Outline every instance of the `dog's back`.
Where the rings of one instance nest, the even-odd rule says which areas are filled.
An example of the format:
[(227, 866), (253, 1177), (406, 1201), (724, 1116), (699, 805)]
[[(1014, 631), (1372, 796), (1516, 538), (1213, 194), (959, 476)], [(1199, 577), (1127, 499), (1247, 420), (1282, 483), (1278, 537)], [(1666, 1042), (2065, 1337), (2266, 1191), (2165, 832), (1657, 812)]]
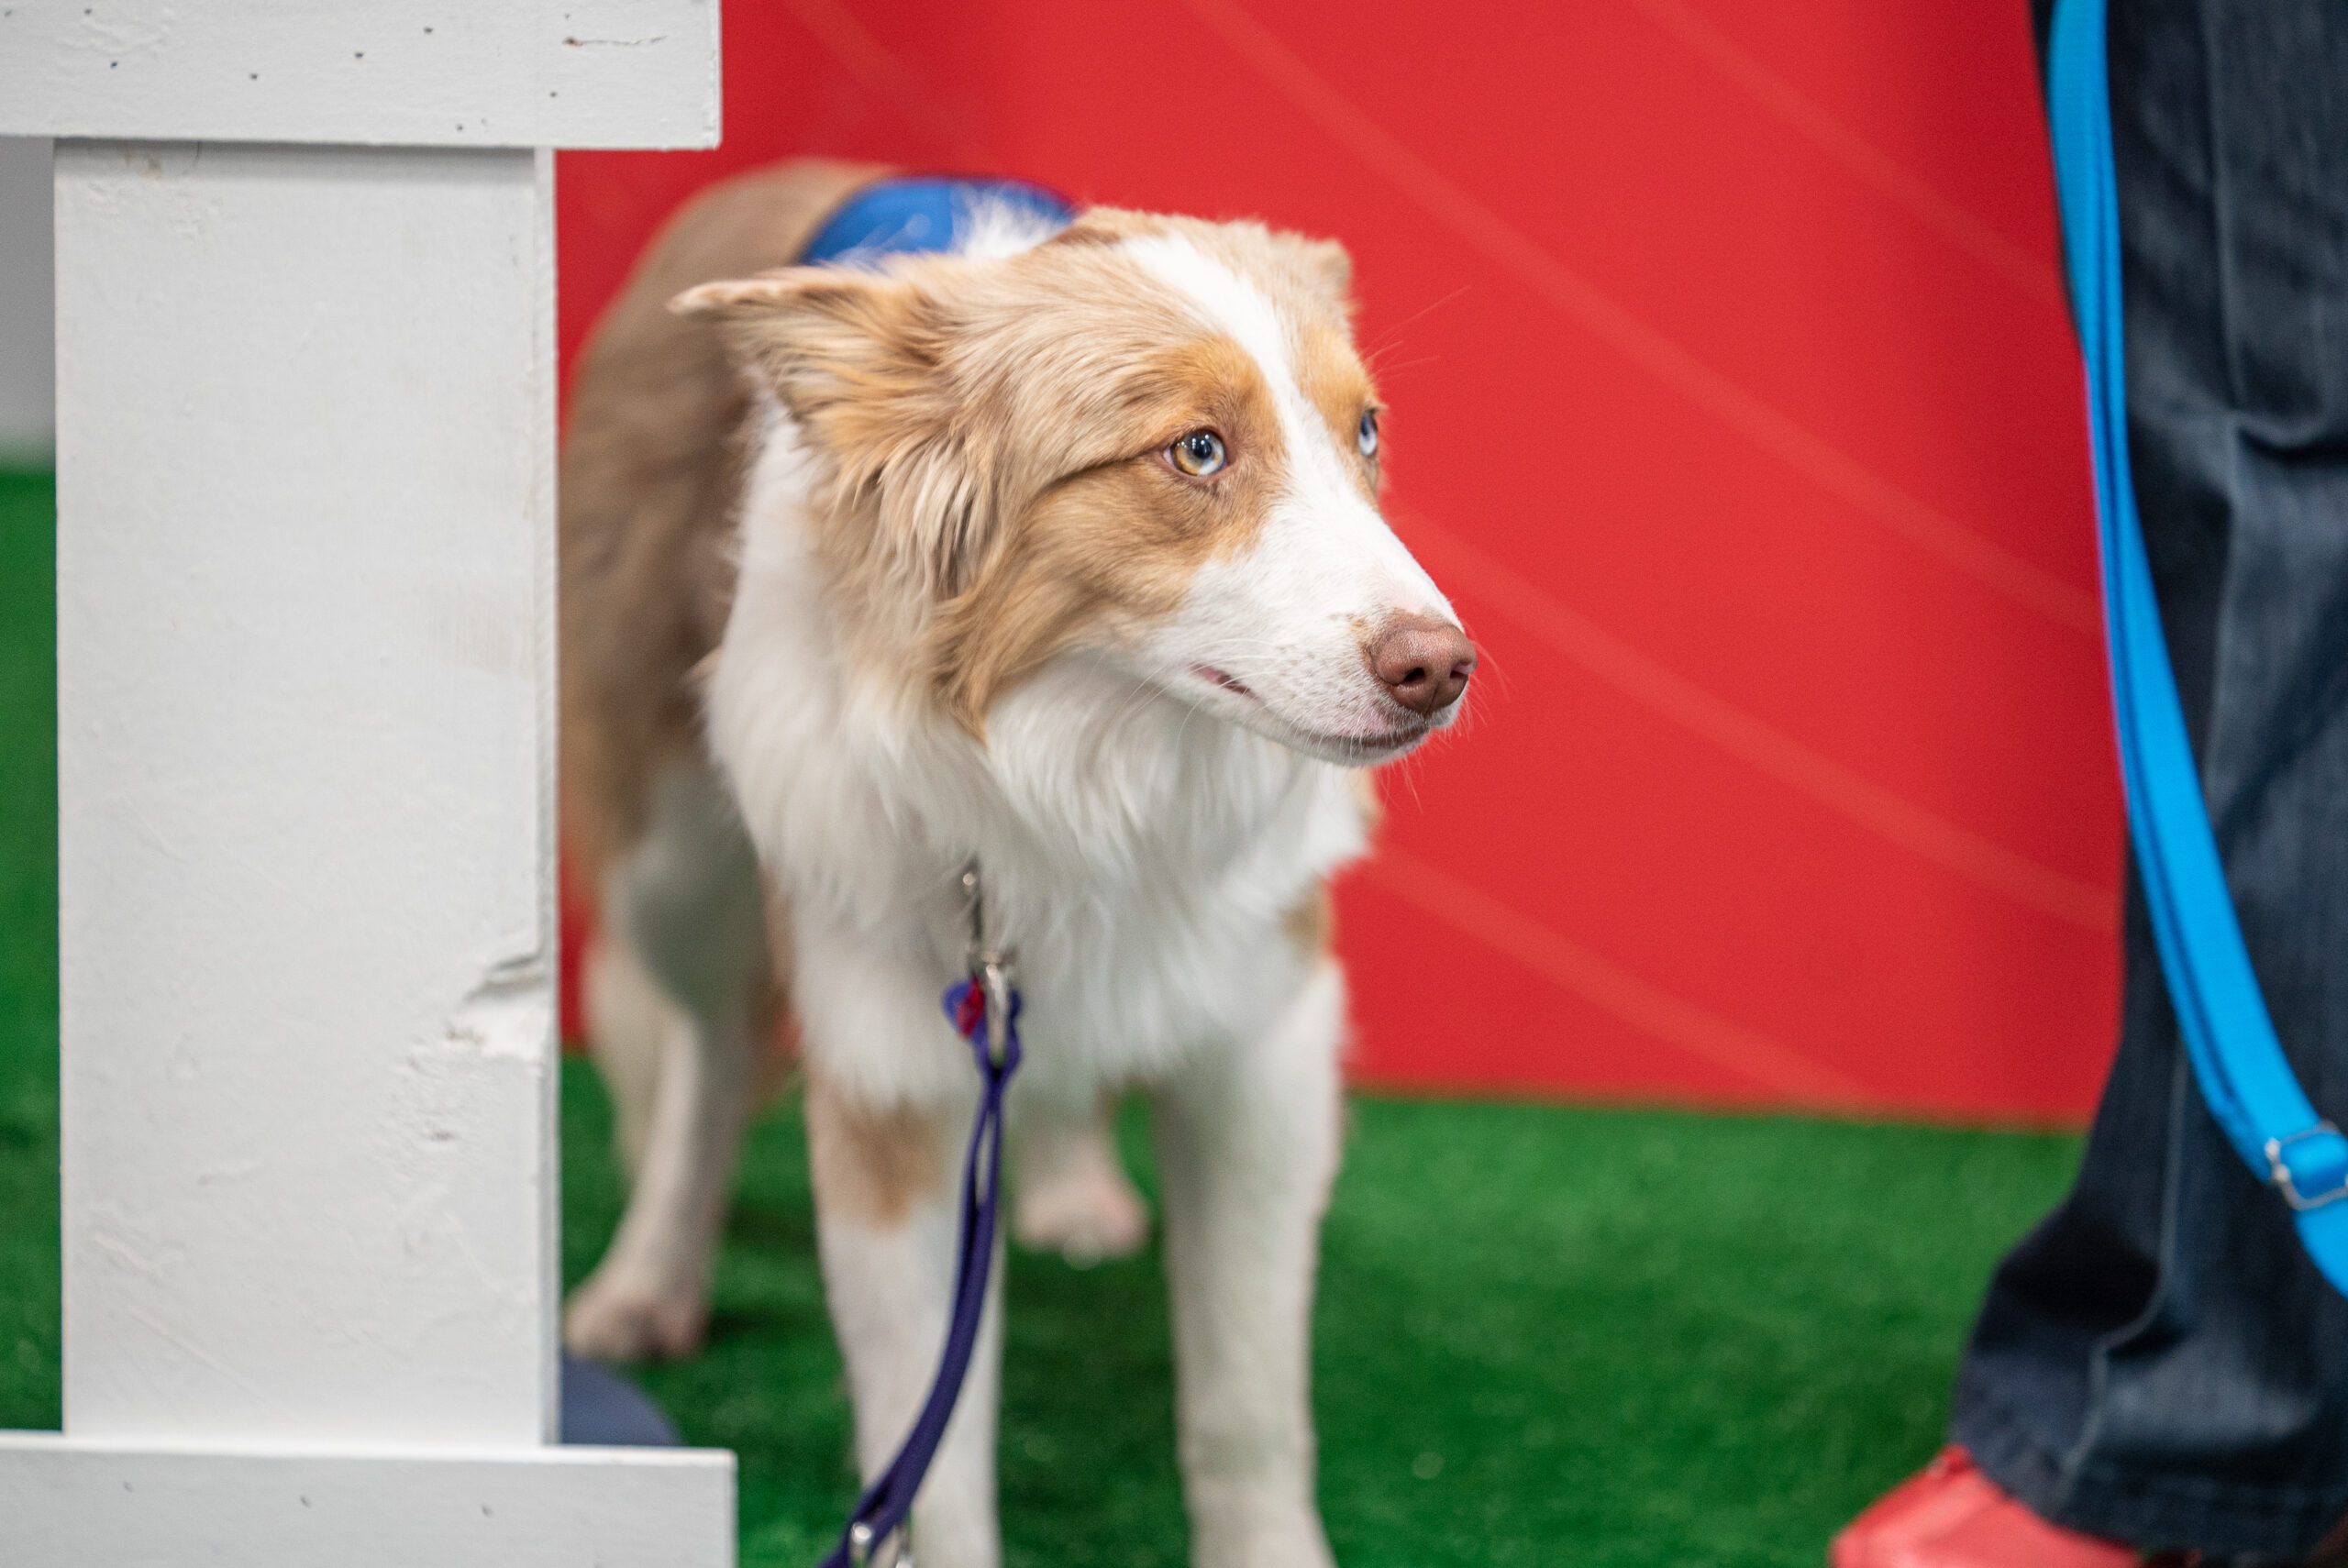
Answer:
[(887, 172), (874, 166), (805, 160), (755, 171), (715, 185), (692, 200), (656, 237), (586, 345), (573, 381), (559, 474), (562, 817), (570, 870), (598, 884), (610, 860), (641, 834), (652, 783), (664, 767), (699, 752), (703, 741), (692, 671), (717, 646), (732, 593), (729, 523), (739, 488), (739, 439), (748, 403), (742, 380), (709, 324), (672, 315), (668, 303), (688, 288), (714, 280), (746, 276), (796, 261), (826, 216), (858, 189)]

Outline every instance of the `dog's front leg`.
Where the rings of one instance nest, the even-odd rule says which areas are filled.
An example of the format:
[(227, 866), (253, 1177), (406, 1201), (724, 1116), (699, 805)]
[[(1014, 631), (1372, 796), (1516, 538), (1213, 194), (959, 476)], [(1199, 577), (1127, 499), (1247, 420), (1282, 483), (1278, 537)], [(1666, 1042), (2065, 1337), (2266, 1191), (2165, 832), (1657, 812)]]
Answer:
[(1324, 963), (1270, 1032), (1202, 1059), (1159, 1089), (1155, 1100), (1155, 1129), (1164, 1180), (1164, 1233), (1173, 1300), (1180, 1460), (1191, 1528), (1193, 1568), (1318, 1568), (1332, 1562), (1315, 1500), (1315, 1447), (1309, 1397), (1309, 1332), (1320, 1220), (1335, 1168), (1340, 1111), (1336, 1058), (1343, 1015), (1343, 982), (1335, 964)]
[[(868, 1485), (894, 1455), (925, 1400), (947, 1330), (958, 1243), (959, 1162), (970, 1106), (876, 1109), (865, 1105), (811, 1067), (805, 1106), (820, 1254), (829, 1309), (847, 1364), (859, 1473)], [(921, 1568), (994, 1568), (998, 1559), (994, 1452), (1001, 1348), (1002, 1260), (999, 1238), (981, 1329), (961, 1396), (914, 1507), (913, 1543)]]

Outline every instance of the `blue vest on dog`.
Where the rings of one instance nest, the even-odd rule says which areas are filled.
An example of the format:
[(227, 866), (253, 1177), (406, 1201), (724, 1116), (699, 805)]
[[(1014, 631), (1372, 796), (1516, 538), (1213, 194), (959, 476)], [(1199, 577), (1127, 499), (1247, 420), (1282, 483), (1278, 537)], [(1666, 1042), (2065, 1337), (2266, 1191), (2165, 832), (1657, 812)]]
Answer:
[(903, 252), (941, 251), (952, 248), (975, 208), (982, 203), (1007, 206), (1061, 228), (1073, 220), (1075, 211), (1062, 198), (1038, 186), (1013, 180), (903, 177), (882, 180), (858, 192), (823, 225), (801, 259), (803, 264), (855, 264), (861, 259)]

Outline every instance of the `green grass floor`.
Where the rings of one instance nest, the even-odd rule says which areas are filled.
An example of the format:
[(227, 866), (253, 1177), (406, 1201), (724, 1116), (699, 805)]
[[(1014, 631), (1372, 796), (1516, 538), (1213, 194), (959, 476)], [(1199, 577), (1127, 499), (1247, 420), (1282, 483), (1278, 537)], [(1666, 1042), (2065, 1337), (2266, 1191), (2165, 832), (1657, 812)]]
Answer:
[[(1989, 1267), (2061, 1189), (2077, 1157), (2074, 1138), (1813, 1121), (1363, 1098), (1355, 1099), (1344, 1169), (1324, 1235), (1315, 1363), (1324, 1507), (1339, 1558), (1355, 1568), (1437, 1564), (1814, 1565), (1838, 1523), (1930, 1453), (1941, 1438), (1953, 1365)], [(0, 474), (0, 1426), (52, 1427), (60, 1420), (51, 495), (47, 476)], [(1008, 1563), (1146, 1568), (1182, 1562), (1184, 1529), (1171, 1452), (1170, 1370), (1160, 1260), (1154, 1253), (1084, 1271), (1024, 1254), (1012, 1262), (1002, 1467)], [(806, 1568), (852, 1499), (841, 1375), (821, 1303), (801, 1120), (787, 1103), (753, 1132), (718, 1274), (712, 1344), (698, 1359), (641, 1375), (691, 1440), (739, 1452), (743, 1562)], [(609, 1109), (591, 1071), (570, 1063), (563, 1084), (565, 1278), (581, 1277), (615, 1224), (623, 1191), (610, 1152)], [(1129, 1116), (1127, 1151), (1148, 1185), (1146, 1140)]]

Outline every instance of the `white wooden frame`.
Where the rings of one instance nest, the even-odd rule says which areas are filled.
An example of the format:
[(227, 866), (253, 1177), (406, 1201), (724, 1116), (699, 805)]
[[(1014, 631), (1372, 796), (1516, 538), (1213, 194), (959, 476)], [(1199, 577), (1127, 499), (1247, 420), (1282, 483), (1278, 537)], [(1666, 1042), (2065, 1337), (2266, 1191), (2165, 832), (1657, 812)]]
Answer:
[(712, 146), (718, 131), (716, 0), (15, 0), (0, 8), (0, 132), (57, 136), (59, 735), (65, 1430), (0, 1435), (0, 1561), (32, 1562), (721, 1564), (734, 1560), (730, 1453), (558, 1447), (554, 822), (552, 146)]

